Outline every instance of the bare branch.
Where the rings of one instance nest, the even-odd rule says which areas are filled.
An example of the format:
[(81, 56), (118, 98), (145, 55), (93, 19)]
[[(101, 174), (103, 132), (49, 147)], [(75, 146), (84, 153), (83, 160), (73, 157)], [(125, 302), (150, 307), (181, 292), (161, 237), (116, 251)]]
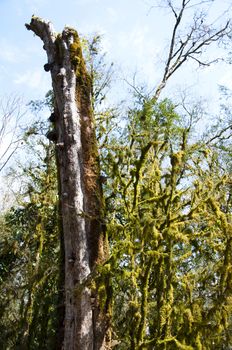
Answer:
[(23, 102), (22, 102), (21, 98), (15, 97), (9, 97), (7, 98), (2, 98), (0, 102), (0, 172), (2, 171), (10, 159), (18, 148), (23, 139), (19, 136), (20, 130), (20, 122), (25, 114), (26, 112), (22, 110), (22, 106)]
[(0, 167), (0, 172), (2, 171), (8, 162), (12, 157), (18, 148), (19, 146), (19, 142), (16, 146), (11, 152), (8, 156), (7, 158)]
[(207, 62), (200, 58), (199, 57), (207, 47), (216, 42), (220, 42), (222, 38), (228, 37), (231, 32), (230, 21), (228, 20), (222, 28), (218, 29), (213, 28), (212, 25), (206, 25), (206, 17), (203, 12), (195, 13), (192, 24), (184, 36), (180, 31), (186, 9), (211, 1), (202, 1), (199, 3), (190, 5), (191, 0), (182, 0), (181, 8), (178, 10), (174, 8), (172, 0), (167, 0), (167, 5), (171, 10), (175, 18), (175, 22), (173, 26), (168, 53), (168, 57), (165, 66), (163, 76), (160, 83), (155, 91), (153, 98), (156, 101), (159, 97), (161, 92), (164, 88), (169, 78), (189, 59), (196, 61), (201, 66), (208, 66), (212, 63), (218, 62), (221, 58), (215, 58)]
[[(213, 141), (218, 140), (226, 140), (230, 138), (231, 138), (232, 134), (232, 125), (230, 125), (226, 127), (221, 130), (211, 138), (207, 141), (204, 143), (207, 145), (211, 144)], [(226, 131), (230, 130), (230, 134), (226, 136), (223, 136), (223, 133), (224, 135)]]
[[(166, 3), (168, 4), (161, 5), (163, 4), (153, 5), (151, 6), (148, 2), (144, 1), (143, 1), (148, 7), (149, 5), (149, 11), (148, 9), (147, 16), (153, 9), (160, 8), (158, 9), (162, 8), (165, 9), (170, 8), (174, 14), (174, 12), (177, 12), (172, 4), (172, 0), (166, 0)], [(201, 6), (207, 4), (212, 3), (216, 0), (202, 0), (198, 2), (191, 5), (186, 6), (186, 9), (195, 8), (193, 7), (198, 7), (200, 4)], [(162, 4), (165, 1), (161, 1)], [(189, 0), (189, 4), (190, 2), (192, 0)], [(171, 7), (172, 5), (172, 9)]]
[(203, 6), (201, 5), (206, 4), (214, 2), (214, 0), (203, 0), (199, 1), (199, 2), (192, 5), (190, 5), (189, 4), (188, 9), (191, 8), (196, 7), (200, 5)]

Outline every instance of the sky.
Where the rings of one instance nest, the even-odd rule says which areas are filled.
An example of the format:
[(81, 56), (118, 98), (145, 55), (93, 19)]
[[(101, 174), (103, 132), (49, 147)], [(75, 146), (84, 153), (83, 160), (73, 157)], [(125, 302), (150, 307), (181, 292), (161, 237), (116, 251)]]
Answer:
[[(156, 86), (161, 77), (163, 64), (167, 53), (167, 46), (170, 39), (170, 30), (173, 24), (173, 17), (168, 11), (156, 6), (161, 0), (67, 0), (63, 1), (45, 0), (0, 0), (0, 11), (1, 15), (0, 28), (1, 33), (0, 42), (0, 96), (14, 94), (22, 96), (26, 101), (43, 97), (50, 87), (50, 75), (43, 71), (43, 66), (46, 62), (46, 55), (43, 49), (41, 40), (25, 28), (24, 24), (29, 22), (33, 14), (51, 21), (56, 31), (62, 31), (65, 25), (70, 25), (77, 29), (79, 33), (87, 36), (99, 32), (102, 36), (102, 46), (107, 55), (108, 60), (114, 62), (116, 69), (119, 73), (120, 78), (130, 80), (136, 71), (138, 80), (152, 88)], [(199, 85), (203, 86), (206, 95), (217, 89), (217, 84), (223, 84), (232, 85), (232, 68), (213, 67), (199, 71), (196, 65), (188, 65), (185, 70), (179, 73), (170, 84), (174, 86), (178, 85), (195, 87), (195, 91), (199, 91)], [(212, 15), (213, 20), (229, 6), (231, 0), (216, 0), (207, 9)], [(186, 71), (189, 77), (189, 82), (186, 81)], [(181, 0), (176, 0), (177, 4)]]
[(61, 31), (66, 24), (75, 27), (80, 34), (87, 35), (98, 33), (102, 35), (102, 45), (104, 50), (108, 52), (108, 58), (123, 69), (144, 71), (144, 62), (146, 72), (150, 72), (149, 76), (156, 76), (154, 60), (159, 48), (152, 32), (157, 27), (154, 23), (150, 26), (153, 19), (147, 14), (150, 7), (142, 0), (120, 0), (116, 1), (102, 0), (71, 0), (61, 1), (29, 0), (0, 0), (0, 11), (2, 19), (0, 25), (1, 32), (0, 45), (0, 93), (18, 93), (23, 94), (25, 98), (43, 96), (50, 85), (50, 76), (43, 71), (43, 66), (46, 61), (46, 56), (39, 38), (35, 38), (32, 33), (26, 30), (24, 23), (29, 22), (32, 14), (52, 21), (56, 31)]

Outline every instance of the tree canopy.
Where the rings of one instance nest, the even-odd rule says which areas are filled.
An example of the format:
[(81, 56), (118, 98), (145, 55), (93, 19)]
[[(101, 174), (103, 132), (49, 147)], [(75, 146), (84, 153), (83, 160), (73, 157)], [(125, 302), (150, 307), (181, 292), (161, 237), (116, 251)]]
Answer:
[[(91, 306), (102, 318), (107, 314), (107, 347), (114, 350), (170, 349), (201, 350), (230, 349), (232, 345), (232, 197), (231, 162), (232, 120), (230, 110), (230, 92), (222, 87), (222, 92), (226, 98), (219, 108), (221, 114), (204, 130), (198, 132), (202, 121), (201, 104), (187, 106), (185, 101), (176, 101), (172, 96), (161, 97), (168, 79), (186, 62), (191, 59), (203, 66), (207, 64), (202, 55), (209, 45), (230, 39), (230, 23), (226, 18), (224, 26), (216, 29), (206, 28), (202, 14), (195, 17), (187, 32), (183, 34), (180, 29), (186, 9), (196, 2), (182, 0), (179, 7), (172, 1), (164, 2), (171, 11), (175, 19), (164, 73), (160, 83), (151, 93), (147, 93), (139, 86), (132, 86), (129, 102), (114, 106), (103, 103), (111, 83), (112, 65), (107, 66), (99, 49), (99, 36), (94, 37), (91, 41), (81, 40), (73, 29), (65, 29), (67, 43), (70, 47), (70, 67), (75, 73), (78, 92), (75, 98), (84, 117), (91, 115), (91, 128), (84, 126), (94, 138), (86, 140), (97, 146), (97, 174), (92, 200), (97, 196), (99, 207), (96, 212), (99, 216), (91, 217), (83, 210), (81, 219), (98, 227), (104, 234), (105, 253), (95, 258), (88, 276), (74, 290), (75, 298), (80, 299), (86, 287), (90, 292)], [(46, 131), (54, 132), (54, 120), (51, 113), (51, 126), (46, 122), (31, 125), (24, 135), (25, 149), (32, 157), (10, 173), (20, 179), (21, 185), (15, 205), (1, 214), (0, 257), (0, 347), (5, 350), (16, 349), (60, 349), (63, 340), (64, 300), (64, 266), (65, 254), (60, 196), (66, 197), (60, 190), (59, 163), (57, 168), (57, 147), (64, 147)], [(57, 108), (56, 91), (50, 91), (43, 101), (31, 101), (33, 112), (49, 107), (52, 111)], [(68, 262), (73, 269), (75, 256), (68, 256)], [(91, 96), (91, 112), (84, 107)], [(61, 40), (58, 34), (55, 40)], [(74, 42), (68, 41), (73, 36)]]

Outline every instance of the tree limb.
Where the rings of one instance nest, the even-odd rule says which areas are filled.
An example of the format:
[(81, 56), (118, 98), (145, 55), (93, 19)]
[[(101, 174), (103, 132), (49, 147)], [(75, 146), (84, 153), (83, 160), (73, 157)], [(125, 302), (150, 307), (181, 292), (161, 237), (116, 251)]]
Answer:
[[(201, 12), (199, 15), (195, 14), (193, 24), (188, 31), (185, 38), (180, 34), (180, 29), (183, 19), (184, 14), (187, 8), (194, 7), (189, 5), (192, 0), (183, 0), (179, 12), (175, 9), (171, 0), (167, 0), (167, 4), (174, 15), (175, 21), (172, 31), (167, 61), (166, 62), (163, 76), (160, 83), (155, 91), (153, 98), (154, 101), (158, 99), (168, 80), (183, 64), (183, 63), (189, 59), (196, 61), (201, 66), (209, 66), (212, 62), (217, 62), (219, 58), (214, 59), (209, 62), (205, 62), (197, 57), (203, 53), (203, 49), (215, 42), (219, 42), (223, 37), (228, 37), (231, 32), (230, 21), (228, 20), (223, 27), (219, 29), (211, 28), (211, 25), (205, 25), (205, 15)], [(200, 5), (198, 3), (193, 6)]]

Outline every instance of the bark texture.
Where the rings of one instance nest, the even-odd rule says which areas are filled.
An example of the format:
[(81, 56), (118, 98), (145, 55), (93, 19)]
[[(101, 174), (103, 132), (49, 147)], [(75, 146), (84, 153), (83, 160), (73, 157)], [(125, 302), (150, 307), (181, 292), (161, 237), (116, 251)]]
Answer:
[(91, 83), (82, 54), (80, 41), (77, 32), (73, 29), (66, 26), (61, 34), (54, 33), (52, 24), (37, 17), (33, 16), (30, 24), (26, 25), (27, 29), (31, 30), (42, 39), (48, 60), (44, 67), (45, 71), (51, 71), (52, 84), (55, 98), (55, 102), (53, 118), (54, 122), (54, 132), (50, 136), (56, 144), (60, 194), (60, 203), (64, 245), (64, 273), (65, 277), (64, 286), (64, 303), (65, 307), (64, 324), (64, 337), (61, 348), (65, 350), (95, 350), (108, 348), (106, 340), (106, 334), (108, 326), (108, 318), (100, 309), (96, 291), (90, 287), (88, 282), (97, 264), (103, 262), (106, 254), (105, 238), (101, 228), (102, 208), (102, 194), (99, 179), (99, 171), (98, 154), (91, 103)]

